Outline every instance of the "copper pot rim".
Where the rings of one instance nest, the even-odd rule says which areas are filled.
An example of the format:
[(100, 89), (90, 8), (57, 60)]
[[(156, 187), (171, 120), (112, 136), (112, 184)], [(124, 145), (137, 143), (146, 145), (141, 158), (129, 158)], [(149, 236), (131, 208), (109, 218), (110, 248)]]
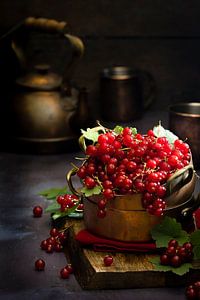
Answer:
[(200, 102), (181, 102), (179, 103), (170, 105), (169, 108), (170, 115), (171, 114), (185, 117), (196, 118), (200, 118), (200, 112), (197, 114), (198, 113), (181, 112), (181, 107), (183, 107), (188, 108), (193, 106), (194, 107), (198, 107), (200, 110)]
[[(180, 204), (169, 207), (166, 207), (164, 210), (164, 212), (170, 212), (176, 210), (181, 210), (184, 206), (184, 208), (190, 208), (192, 203), (194, 207), (197, 201), (198, 202), (200, 206), (200, 196), (196, 199), (194, 199), (194, 195), (192, 194), (186, 201)], [(125, 211), (142, 212), (146, 212), (146, 210), (144, 209), (125, 210), (109, 207), (108, 210), (117, 211)], [(88, 197), (84, 197), (84, 199), (86, 199), (90, 202), (97, 206), (97, 202)], [(124, 195), (119, 195), (122, 196)], [(188, 207), (187, 206), (188, 204)]]

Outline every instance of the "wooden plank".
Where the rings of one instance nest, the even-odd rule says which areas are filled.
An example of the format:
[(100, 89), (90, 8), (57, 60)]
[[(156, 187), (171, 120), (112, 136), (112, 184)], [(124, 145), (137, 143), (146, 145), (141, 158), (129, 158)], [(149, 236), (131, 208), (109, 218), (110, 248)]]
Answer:
[[(73, 265), (76, 278), (83, 289), (114, 289), (139, 288), (173, 286), (185, 285), (188, 277), (191, 272), (190, 272), (183, 276), (178, 276), (169, 272), (159, 272), (154, 270), (154, 266), (148, 261), (153, 254), (131, 253), (116, 253), (112, 254), (114, 258), (114, 263), (109, 267), (104, 266), (103, 259), (108, 252), (96, 252), (91, 249), (83, 247), (75, 240), (75, 236), (80, 230), (84, 228), (83, 221), (79, 220), (69, 224), (71, 225), (68, 229), (68, 243), (66, 251), (66, 255)], [(193, 269), (193, 274), (195, 273)]]

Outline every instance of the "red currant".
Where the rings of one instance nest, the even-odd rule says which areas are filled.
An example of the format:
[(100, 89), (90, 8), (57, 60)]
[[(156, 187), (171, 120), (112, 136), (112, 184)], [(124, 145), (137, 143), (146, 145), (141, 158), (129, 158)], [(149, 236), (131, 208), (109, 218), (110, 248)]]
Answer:
[(35, 206), (33, 209), (33, 213), (34, 217), (41, 217), (43, 212), (43, 210), (41, 206)]
[(63, 267), (60, 271), (60, 276), (62, 279), (66, 279), (69, 278), (70, 273), (66, 267), (64, 269)]
[(107, 266), (111, 266), (113, 263), (113, 257), (111, 255), (107, 255), (105, 256), (103, 262), (104, 260), (104, 265)]
[(45, 261), (43, 259), (39, 259), (35, 261), (35, 268), (37, 271), (41, 271), (44, 270), (45, 266)]

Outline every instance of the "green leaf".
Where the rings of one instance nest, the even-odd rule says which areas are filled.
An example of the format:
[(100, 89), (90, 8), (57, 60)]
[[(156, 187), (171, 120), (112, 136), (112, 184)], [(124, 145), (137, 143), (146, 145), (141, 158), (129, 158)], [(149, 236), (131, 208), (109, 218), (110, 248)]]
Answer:
[(200, 258), (200, 245), (197, 246), (197, 245), (193, 247), (193, 251), (194, 257), (195, 260), (199, 260)]
[(157, 137), (166, 137), (169, 143), (171, 144), (175, 143), (173, 142), (179, 138), (169, 130), (165, 129), (164, 128), (161, 124), (158, 125), (153, 128), (154, 135)]
[(81, 132), (86, 139), (94, 141), (93, 142), (93, 143), (97, 142), (99, 134), (98, 132), (91, 129), (92, 128), (87, 128), (87, 129), (86, 131), (82, 129), (81, 128)]
[(65, 187), (57, 188), (52, 188), (44, 190), (40, 192), (39, 191), (39, 195), (46, 197), (47, 200), (51, 200), (56, 198), (59, 194), (60, 195), (68, 193), (66, 185)]
[(137, 134), (137, 129), (134, 127), (130, 127), (132, 131), (133, 136), (134, 135)]
[[(113, 131), (117, 134), (121, 134), (124, 128), (121, 126), (118, 125), (114, 127)], [(134, 127), (130, 127), (131, 130), (133, 135), (137, 134), (137, 129)]]
[(89, 189), (85, 187), (82, 188), (81, 191), (84, 195), (85, 194), (86, 197), (93, 196), (91, 195), (96, 195), (101, 193), (101, 188), (98, 184), (97, 186), (93, 187), (95, 188)]
[(114, 127), (113, 131), (117, 134), (121, 134), (123, 130), (123, 127), (118, 125)]
[(167, 247), (168, 243), (171, 239), (175, 239), (179, 242), (178, 243), (182, 244), (189, 241), (189, 236), (187, 232), (183, 230), (182, 229), (181, 224), (176, 221), (176, 219), (172, 218), (166, 216), (160, 224), (155, 225), (151, 231), (152, 238), (156, 241), (156, 245), (158, 248), (163, 247)]
[(192, 268), (192, 264), (188, 263), (185, 263), (180, 266), (181, 267), (174, 268), (176, 267), (161, 265), (160, 262), (160, 257), (158, 256), (151, 258), (150, 261), (154, 266), (156, 271), (159, 271), (166, 272), (170, 271), (180, 276), (184, 275), (186, 273)]
[(192, 234), (191, 232), (190, 240), (193, 246), (194, 259), (200, 259), (200, 230), (198, 230), (194, 231)]
[(73, 212), (69, 214), (68, 213), (68, 217), (73, 218), (80, 218), (78, 219), (83, 218), (83, 212), (75, 212), (77, 211)]
[(67, 211), (61, 212), (60, 210), (56, 212), (52, 215), (53, 220), (57, 220), (56, 219), (68, 216), (73, 213), (74, 213), (79, 204), (76, 205), (71, 208), (66, 210)]
[(198, 245), (196, 246), (200, 245), (200, 230), (198, 230), (194, 231), (192, 234), (191, 232), (190, 239), (190, 240), (193, 246)]
[(53, 203), (46, 208), (45, 211), (45, 212), (49, 213), (53, 213), (60, 209), (60, 205), (56, 202)]

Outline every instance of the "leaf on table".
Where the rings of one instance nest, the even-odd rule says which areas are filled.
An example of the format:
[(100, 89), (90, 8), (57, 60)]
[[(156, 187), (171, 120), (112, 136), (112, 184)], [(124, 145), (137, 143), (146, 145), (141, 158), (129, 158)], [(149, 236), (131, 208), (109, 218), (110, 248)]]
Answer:
[(64, 187), (54, 188), (46, 189), (40, 192), (39, 191), (39, 195), (44, 196), (47, 200), (51, 200), (56, 198), (58, 196), (63, 194), (70, 193), (70, 191), (69, 193), (66, 186)]
[(156, 241), (156, 244), (157, 248), (163, 247), (167, 247), (168, 243), (171, 239), (176, 239), (180, 245), (181, 244), (182, 244), (189, 241), (189, 236), (187, 232), (183, 230), (182, 229), (181, 224), (176, 221), (176, 219), (169, 217), (166, 216), (160, 224), (155, 225), (151, 231), (152, 238)]
[(192, 264), (188, 263), (185, 263), (178, 267), (167, 266), (160, 264), (160, 257), (158, 256), (151, 258), (150, 261), (154, 266), (156, 271), (159, 271), (166, 272), (170, 271), (180, 276), (184, 275), (186, 273), (192, 268)]
[(89, 189), (87, 187), (83, 187), (81, 190), (82, 193), (87, 197), (94, 195), (97, 195), (101, 193), (101, 188), (98, 184), (97, 186), (93, 187), (95, 188)]
[(53, 213), (60, 209), (60, 205), (56, 202), (53, 203), (46, 208), (45, 211), (46, 212)]
[(70, 208), (63, 212), (59, 211), (55, 212), (52, 216), (53, 220), (57, 220), (56, 219), (68, 216), (73, 213), (74, 213), (79, 204), (78, 202), (78, 204), (74, 206), (71, 208)]

